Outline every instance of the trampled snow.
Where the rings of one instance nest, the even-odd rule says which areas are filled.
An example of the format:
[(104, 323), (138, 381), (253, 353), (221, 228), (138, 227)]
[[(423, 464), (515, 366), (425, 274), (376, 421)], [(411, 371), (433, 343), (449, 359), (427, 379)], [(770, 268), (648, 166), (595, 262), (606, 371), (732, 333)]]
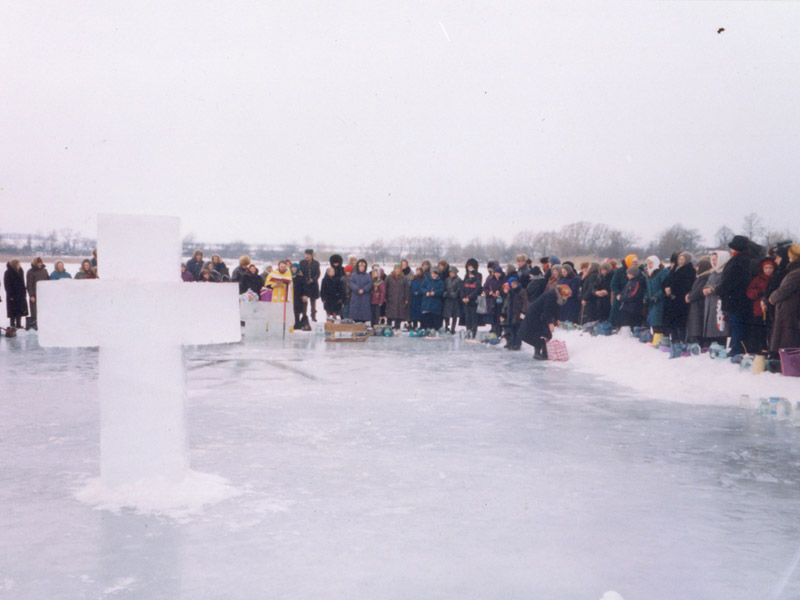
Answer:
[(94, 482), (99, 472), (98, 350), (39, 348), (35, 332), (0, 341), (0, 368), (4, 374), (0, 437), (3, 441), (0, 524), (5, 549), (0, 556), (0, 594), (12, 598), (413, 598), (702, 599), (797, 598), (800, 579), (792, 569), (800, 542), (800, 429), (739, 406), (741, 395), (795, 397), (798, 382), (775, 375), (740, 374), (736, 366), (702, 357), (674, 360), (627, 337), (596, 338), (561, 331), (572, 355), (569, 363), (535, 363), (527, 351), (515, 353), (459, 339), (374, 338), (357, 344), (328, 344), (314, 334), (292, 334), (288, 339), (186, 348), (191, 469), (204, 475), (219, 497), (203, 500), (186, 486), (183, 506), (158, 499), (169, 487), (143, 489), (135, 507), (128, 507)]

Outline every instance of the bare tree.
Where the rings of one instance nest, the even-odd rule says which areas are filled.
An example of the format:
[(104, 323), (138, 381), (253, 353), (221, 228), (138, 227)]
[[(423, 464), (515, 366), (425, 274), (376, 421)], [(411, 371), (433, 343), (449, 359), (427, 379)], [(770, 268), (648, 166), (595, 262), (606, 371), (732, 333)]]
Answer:
[(677, 251), (688, 251), (692, 252), (696, 250), (701, 246), (702, 237), (698, 230), (685, 228), (679, 223), (661, 233), (658, 239), (650, 244), (647, 249), (647, 254), (655, 254), (660, 257), (666, 257)]
[(750, 213), (744, 217), (742, 227), (743, 233), (752, 240), (755, 241), (761, 238), (765, 231), (762, 220), (757, 213)]
[(735, 234), (731, 229), (724, 225), (715, 232), (716, 243), (719, 248), (726, 248), (728, 244)]

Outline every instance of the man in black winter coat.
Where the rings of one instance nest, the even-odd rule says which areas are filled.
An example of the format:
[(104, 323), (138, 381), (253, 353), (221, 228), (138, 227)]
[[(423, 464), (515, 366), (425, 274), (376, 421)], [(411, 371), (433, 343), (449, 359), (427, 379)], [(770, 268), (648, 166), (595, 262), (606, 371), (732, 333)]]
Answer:
[(309, 299), (311, 307), (311, 319), (316, 322), (316, 301), (320, 294), (319, 285), (319, 279), (321, 274), (319, 262), (313, 257), (314, 249), (305, 249), (305, 258), (299, 264), (299, 270), (303, 273), (304, 293)]
[(751, 302), (747, 296), (747, 289), (751, 280), (750, 241), (746, 236), (736, 235), (728, 244), (731, 249), (732, 256), (724, 267), (720, 282), (714, 290), (721, 300), (723, 311), (729, 324), (731, 336), (730, 345), (730, 355), (734, 356), (746, 352), (742, 342), (745, 338), (747, 324), (752, 308)]

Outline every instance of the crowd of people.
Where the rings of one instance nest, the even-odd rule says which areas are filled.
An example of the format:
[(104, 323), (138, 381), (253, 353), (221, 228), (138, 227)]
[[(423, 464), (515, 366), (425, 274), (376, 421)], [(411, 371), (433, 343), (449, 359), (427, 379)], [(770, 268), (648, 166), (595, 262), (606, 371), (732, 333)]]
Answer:
[[(800, 348), (800, 244), (783, 243), (766, 251), (740, 234), (732, 239), (727, 247), (696, 258), (686, 251), (676, 251), (666, 262), (654, 254), (642, 261), (635, 255), (598, 262), (562, 262), (555, 256), (541, 257), (537, 262), (521, 253), (507, 266), (489, 260), (483, 273), (477, 260), (467, 259), (463, 272), (443, 259), (435, 263), (426, 259), (413, 270), (406, 259), (399, 260), (387, 274), (381, 266), (351, 255), (346, 262), (340, 254), (331, 255), (324, 275), (312, 249), (306, 249), (302, 261), (283, 260), (259, 270), (248, 256), (241, 256), (232, 273), (218, 254), (206, 262), (200, 249), (181, 268), (183, 281), (191, 282), (237, 282), (240, 294), (252, 292), (275, 302), (292, 303), (295, 329), (310, 329), (309, 320), (317, 321), (317, 300), (321, 302), (327, 318), (374, 324), (385, 323), (394, 328), (435, 330), (453, 334), (462, 326), (467, 337), (476, 337), (478, 327), (488, 326), (494, 335), (506, 338), (508, 350), (519, 350), (523, 341), (535, 347), (534, 359), (546, 359), (546, 343), (558, 323), (608, 322), (612, 328), (645, 327), (678, 343), (696, 343), (703, 349), (716, 342), (729, 348), (729, 356), (763, 353), (774, 359), (782, 348)], [(36, 328), (36, 283), (42, 280), (70, 277), (59, 260), (50, 275), (41, 258), (36, 258), (25, 275), (18, 259), (10, 260), (4, 278), (8, 318), (12, 327), (21, 327), (21, 318), (28, 316), (26, 327)], [(98, 278), (96, 252), (93, 258), (84, 260), (75, 278)]]

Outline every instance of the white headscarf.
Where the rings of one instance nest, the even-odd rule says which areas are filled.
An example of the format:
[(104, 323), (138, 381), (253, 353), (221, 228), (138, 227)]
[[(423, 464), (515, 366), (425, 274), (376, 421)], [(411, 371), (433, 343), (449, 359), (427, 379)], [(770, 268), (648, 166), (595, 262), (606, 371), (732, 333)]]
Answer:
[[(648, 267), (648, 272), (651, 276), (661, 265), (661, 261), (656, 255), (652, 255), (646, 258), (646, 263)], [(655, 265), (651, 270), (650, 263)]]
[(717, 255), (718, 259), (717, 265), (714, 269), (716, 273), (721, 273), (725, 265), (730, 258), (730, 252), (723, 250), (719, 250), (712, 253)]

